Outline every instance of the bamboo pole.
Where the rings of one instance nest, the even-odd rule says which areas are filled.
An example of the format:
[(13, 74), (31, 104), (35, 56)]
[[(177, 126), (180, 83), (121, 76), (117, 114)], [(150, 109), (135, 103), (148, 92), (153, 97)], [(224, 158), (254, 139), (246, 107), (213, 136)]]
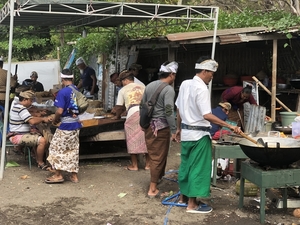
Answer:
[(273, 42), (273, 53), (272, 60), (273, 58), (272, 67), (272, 84), (271, 91), (272, 89), (271, 98), (271, 117), (272, 121), (276, 121), (276, 93), (277, 75), (277, 43), (278, 43), (277, 39), (274, 39)]
[[(254, 76), (251, 78), (258, 83), (268, 94), (272, 96), (272, 93), (264, 86), (266, 85), (264, 85)], [(275, 96), (275, 100), (284, 108), (289, 112), (292, 112), (287, 106), (276, 97)], [(273, 117), (272, 120), (274, 121), (276, 120), (273, 120)]]

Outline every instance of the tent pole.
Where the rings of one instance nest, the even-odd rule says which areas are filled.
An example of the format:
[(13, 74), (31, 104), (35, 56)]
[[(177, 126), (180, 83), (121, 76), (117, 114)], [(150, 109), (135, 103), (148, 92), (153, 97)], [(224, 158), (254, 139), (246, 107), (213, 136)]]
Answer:
[(115, 67), (115, 72), (120, 72), (120, 67), (119, 52), (119, 38), (120, 30), (120, 26), (118, 26), (116, 30), (116, 52)]
[(5, 159), (6, 147), (6, 137), (8, 121), (9, 103), (10, 90), (11, 72), (11, 68), (12, 48), (13, 35), (14, 15), (14, 0), (10, 0), (10, 19), (9, 42), (8, 61), (8, 67), (7, 76), (6, 87), (5, 102), (4, 119), (3, 130), (3, 134), (1, 152), (0, 172), (0, 180), (4, 179), (3, 178), (5, 164), (4, 166)]
[[(216, 38), (217, 31), (218, 21), (219, 8), (216, 8), (215, 11), (214, 27), (213, 42), (212, 44), (211, 59), (214, 59), (215, 55)], [(209, 90), (211, 94), (212, 92), (212, 80), (209, 84)]]

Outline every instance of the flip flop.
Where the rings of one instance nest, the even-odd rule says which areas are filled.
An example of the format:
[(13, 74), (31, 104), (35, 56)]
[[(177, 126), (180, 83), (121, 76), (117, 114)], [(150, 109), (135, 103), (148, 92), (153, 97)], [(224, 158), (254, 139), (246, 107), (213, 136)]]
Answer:
[(64, 179), (63, 178), (59, 179), (54, 178), (56, 177), (51, 176), (51, 177), (46, 178), (45, 183), (49, 184), (62, 183), (64, 182)]
[(212, 207), (208, 206), (204, 204), (200, 205), (195, 209), (190, 209), (185, 211), (188, 213), (193, 213), (195, 214), (200, 213), (202, 214), (209, 213), (213, 210)]
[(40, 168), (42, 170), (48, 171), (52, 168), (50, 167), (44, 163), (42, 164), (38, 164), (38, 168)]

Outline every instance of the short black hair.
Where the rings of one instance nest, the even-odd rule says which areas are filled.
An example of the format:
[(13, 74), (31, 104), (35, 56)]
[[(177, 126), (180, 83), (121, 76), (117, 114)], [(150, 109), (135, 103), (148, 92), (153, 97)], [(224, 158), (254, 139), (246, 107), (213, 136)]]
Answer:
[(21, 102), (26, 99), (28, 99), (21, 96), (19, 96), (19, 101)]
[(247, 85), (243, 88), (242, 93), (248, 94), (251, 94), (252, 92), (252, 86), (251, 85)]
[[(158, 77), (159, 79), (163, 78), (167, 78), (170, 74), (170, 72), (166, 72), (160, 71), (162, 72), (158, 72)], [(165, 66), (169, 64), (171, 62), (167, 61), (166, 61), (161, 65)]]
[(115, 72), (110, 75), (110, 79), (112, 79), (112, 77), (117, 76), (115, 75), (119, 76), (119, 73), (117, 72)]

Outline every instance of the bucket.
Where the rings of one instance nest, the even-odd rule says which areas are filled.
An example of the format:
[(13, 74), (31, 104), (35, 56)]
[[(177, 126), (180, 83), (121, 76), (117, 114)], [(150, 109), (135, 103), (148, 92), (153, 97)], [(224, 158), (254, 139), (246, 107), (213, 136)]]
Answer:
[(300, 122), (292, 122), (292, 137), (294, 138), (299, 136), (300, 134)]
[(268, 132), (272, 130), (272, 123), (274, 122), (271, 121), (269, 121), (265, 123), (265, 131)]
[[(244, 190), (244, 196), (257, 196), (258, 194), (258, 188), (259, 190), (258, 186), (245, 179)], [(240, 193), (240, 180), (236, 182), (236, 192), (239, 196)]]
[(290, 126), (293, 121), (294, 123), (294, 119), (297, 117), (297, 112), (280, 112), (281, 120), (281, 122), (283, 127)]

